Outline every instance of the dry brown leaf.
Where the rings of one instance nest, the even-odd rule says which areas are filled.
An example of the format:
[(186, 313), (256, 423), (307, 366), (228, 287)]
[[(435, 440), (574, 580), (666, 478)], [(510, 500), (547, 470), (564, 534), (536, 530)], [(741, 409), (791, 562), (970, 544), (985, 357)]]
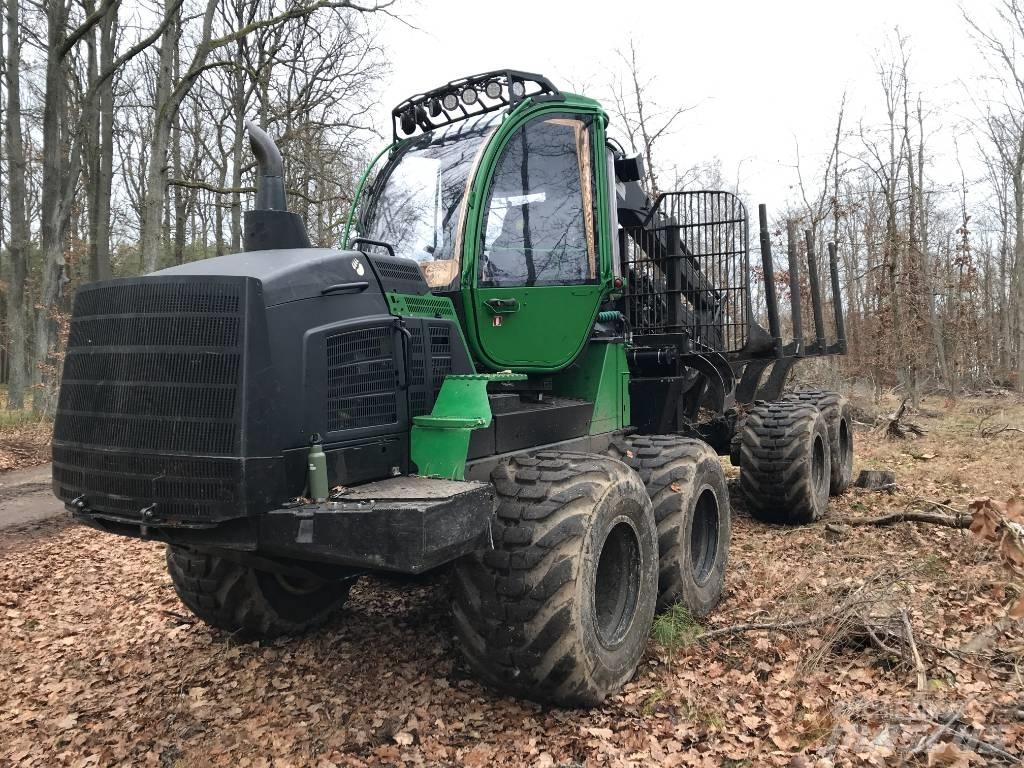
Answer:
[(962, 748), (951, 742), (937, 744), (928, 751), (927, 766), (947, 766), (951, 768), (968, 768), (973, 762), (982, 763), (982, 759), (977, 753)]
[(1006, 504), (1005, 511), (1006, 517), (1012, 521), (1024, 523), (1024, 497), (1018, 496), (1012, 496)]
[(1024, 597), (1021, 597), (1008, 611), (1009, 616), (1016, 619), (1024, 618)]

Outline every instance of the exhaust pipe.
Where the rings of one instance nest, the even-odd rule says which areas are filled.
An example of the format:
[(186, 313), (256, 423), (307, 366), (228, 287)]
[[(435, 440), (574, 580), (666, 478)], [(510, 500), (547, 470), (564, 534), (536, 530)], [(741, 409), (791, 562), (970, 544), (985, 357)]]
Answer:
[(288, 211), (284, 181), (283, 159), (279, 149), (269, 134), (247, 119), (244, 126), (249, 134), (251, 148), (257, 163), (255, 208), (245, 213), (243, 245), (245, 251), (302, 248), (310, 248), (310, 243), (304, 223), (298, 215)]
[(249, 120), (245, 120), (245, 128), (249, 135), (251, 149), (257, 162), (257, 189), (255, 205), (256, 210), (287, 210), (286, 195), (284, 185), (283, 158), (274, 140), (263, 130)]

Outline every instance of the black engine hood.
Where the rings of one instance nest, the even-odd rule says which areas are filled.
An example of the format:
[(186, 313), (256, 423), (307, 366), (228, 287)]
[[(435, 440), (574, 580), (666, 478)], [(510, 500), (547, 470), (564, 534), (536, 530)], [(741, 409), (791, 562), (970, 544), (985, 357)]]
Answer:
[(365, 254), (358, 251), (345, 251), (322, 248), (301, 248), (242, 252), (193, 262), (160, 270), (150, 274), (161, 277), (205, 276), (240, 276), (256, 278), (262, 282), (265, 303), (267, 307), (320, 296), (327, 287), (348, 283), (368, 282), (367, 290), (373, 293), (380, 293), (380, 287)]

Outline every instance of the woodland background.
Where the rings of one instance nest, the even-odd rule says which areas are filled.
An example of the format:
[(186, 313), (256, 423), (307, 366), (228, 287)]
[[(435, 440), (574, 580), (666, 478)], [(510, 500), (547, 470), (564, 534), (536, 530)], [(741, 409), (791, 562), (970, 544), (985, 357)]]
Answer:
[[(164, 266), (228, 253), (241, 247), (241, 213), (253, 196), (253, 162), (244, 139), (243, 120), (250, 117), (276, 136), (286, 158), (291, 207), (304, 217), (315, 245), (337, 245), (358, 176), (374, 152), (386, 143), (388, 107), (377, 96), (390, 71), (380, 32), (389, 24), (404, 24), (401, 3), (323, 0), (0, 0), (0, 126), (0, 383), (6, 387), (6, 409), (22, 414), (46, 415), (53, 409), (70, 300), (77, 286), (96, 279), (145, 273)], [(895, 29), (875, 55), (880, 121), (838, 111), (831, 155), (820, 168), (795, 168), (800, 203), (771, 212), (777, 283), (784, 308), (789, 297), (784, 236), (788, 220), (838, 244), (851, 354), (831, 363), (837, 376), (866, 380), (877, 392), (894, 387), (912, 398), (936, 390), (950, 395), (987, 386), (1024, 387), (1024, 6), (1017, 0), (995, 0), (996, 21), (975, 22), (966, 10), (961, 33), (972, 38), (987, 68), (977, 83), (965, 84), (961, 111), (970, 112), (969, 126), (957, 125), (956, 164), (960, 173), (949, 175), (934, 157), (942, 107), (915, 85), (912, 42)], [(643, 71), (642, 54), (632, 45), (618, 52), (593, 95), (605, 102), (620, 140), (646, 156), (651, 189), (731, 187), (714, 161), (691, 169), (674, 166), (658, 153), (660, 141), (685, 127), (686, 114), (700, 106), (654, 104), (649, 95), (656, 75)], [(820, 95), (821, 104), (846, 103), (839, 91)], [(758, 264), (755, 214), (752, 224), (752, 264)], [(763, 300), (763, 287), (754, 281), (755, 299)]]

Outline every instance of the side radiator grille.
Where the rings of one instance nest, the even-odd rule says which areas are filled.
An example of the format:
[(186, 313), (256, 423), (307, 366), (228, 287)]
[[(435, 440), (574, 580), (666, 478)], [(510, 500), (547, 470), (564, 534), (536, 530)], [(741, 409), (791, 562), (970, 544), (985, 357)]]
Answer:
[(410, 321), (409, 360), (409, 401), (410, 415), (415, 416), (429, 413), (446, 376), (453, 371), (452, 343), (453, 323), (441, 323), (424, 320)]
[(398, 421), (397, 374), (395, 359), (395, 332), (390, 325), (338, 333), (326, 337), (327, 371), (327, 408), (326, 419), (328, 431), (333, 431), (393, 424)]
[(436, 398), (445, 377), (452, 372), (451, 335), (451, 326), (429, 324), (430, 346), (432, 400)]

